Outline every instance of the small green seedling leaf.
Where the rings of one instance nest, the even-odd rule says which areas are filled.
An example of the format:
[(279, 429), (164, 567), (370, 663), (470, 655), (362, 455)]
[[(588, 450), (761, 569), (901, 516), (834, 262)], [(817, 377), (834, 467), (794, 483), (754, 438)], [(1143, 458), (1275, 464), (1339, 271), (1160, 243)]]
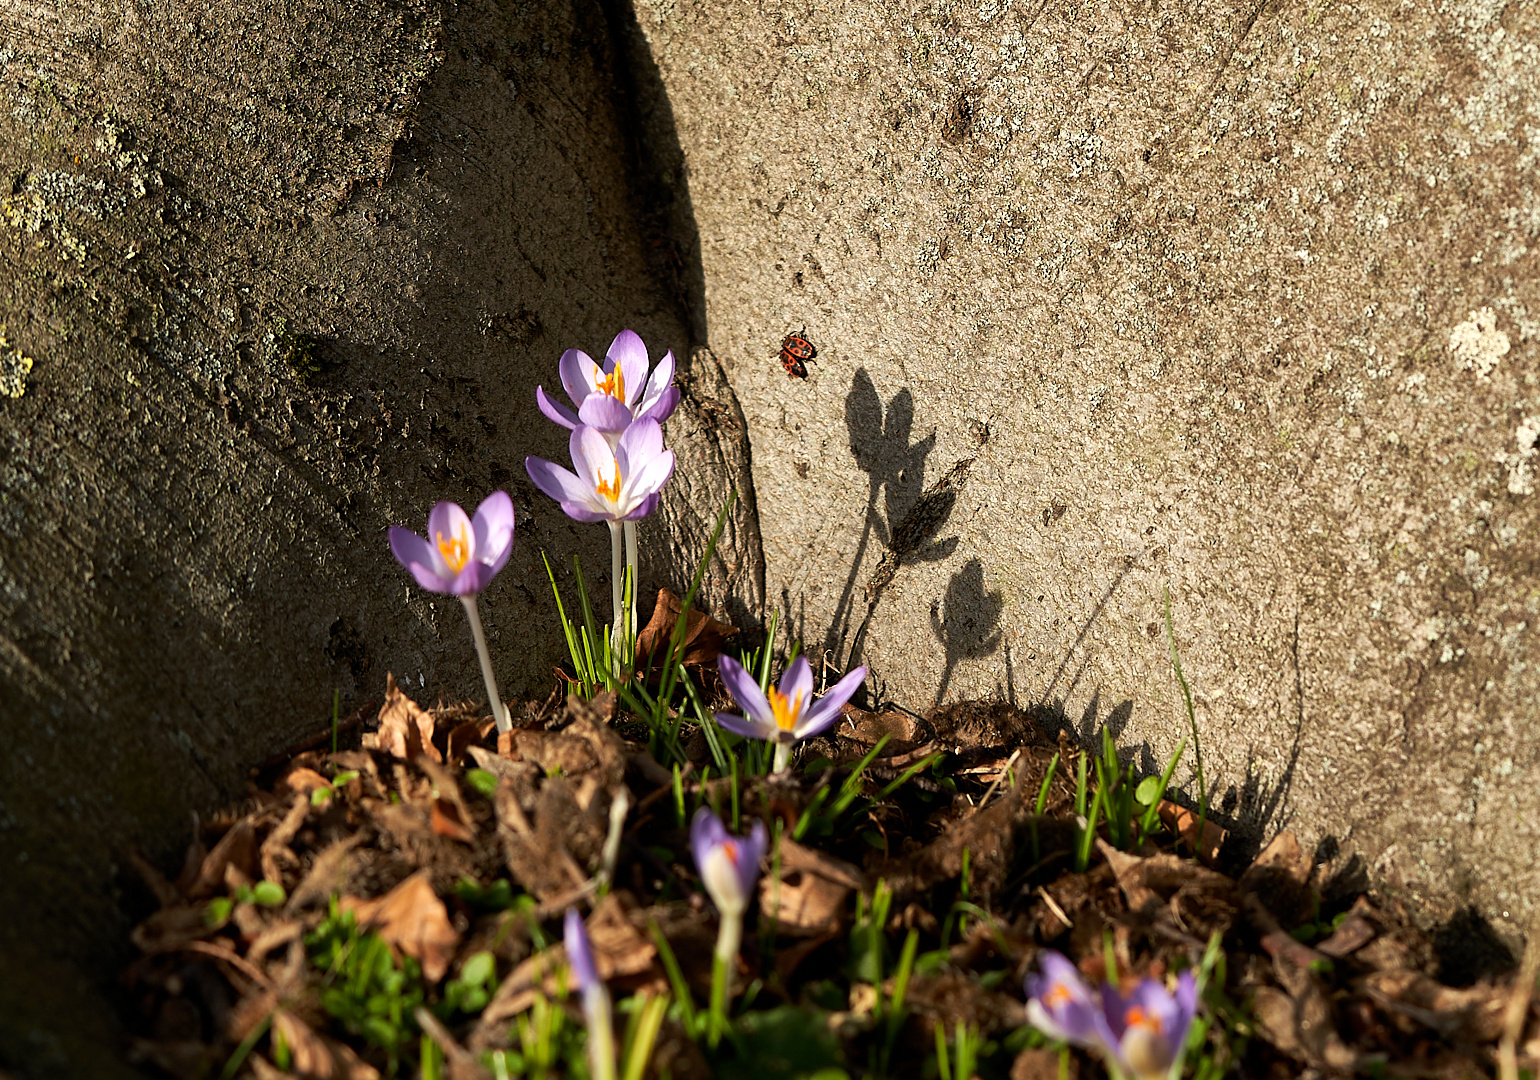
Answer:
[(1150, 776), (1143, 779), (1136, 788), (1136, 798), (1140, 805), (1147, 807), (1152, 806), (1160, 796), (1162, 785), (1159, 777)]
[(490, 798), (494, 796), (497, 788), (497, 777), (491, 772), (478, 768), (471, 768), (465, 775), (470, 786), (483, 796)]
[(469, 985), (483, 986), (495, 978), (496, 966), (494, 954), (489, 951), (479, 951), (465, 961), (460, 974), (461, 981)]
[(258, 904), (265, 907), (276, 908), (285, 903), (287, 895), (281, 884), (267, 880), (256, 883), (252, 890), (253, 900)]
[(204, 909), (204, 919), (205, 925), (211, 928), (217, 928), (222, 926), (229, 920), (233, 907), (233, 901), (227, 897), (219, 897), (210, 901)]

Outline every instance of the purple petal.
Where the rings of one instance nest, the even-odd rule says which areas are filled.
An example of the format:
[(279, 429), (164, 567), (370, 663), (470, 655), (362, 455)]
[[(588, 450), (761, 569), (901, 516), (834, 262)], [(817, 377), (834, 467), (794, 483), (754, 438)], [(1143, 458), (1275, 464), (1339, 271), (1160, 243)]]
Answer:
[(414, 563), (429, 567), (435, 566), (433, 548), (423, 537), (406, 528), (392, 525), (389, 530), (389, 542), (393, 555), (405, 567), (409, 567)]
[(755, 680), (738, 661), (724, 653), (719, 656), (719, 674), (723, 683), (736, 703), (745, 710), (746, 714), (762, 727), (773, 731), (778, 730), (769, 701)]
[(577, 416), (569, 409), (552, 400), (543, 390), (543, 386), (537, 386), (536, 395), (538, 408), (547, 418), (568, 429), (574, 429), (579, 423)]
[(492, 575), (501, 570), (506, 563), (511, 552), (515, 529), (515, 517), (513, 504), (506, 492), (498, 490), (487, 497), (478, 507), (472, 520), (475, 537), (474, 557), (477, 561), (489, 565)]
[(708, 807), (703, 805), (697, 811), (692, 820), (690, 830), (690, 842), (693, 857), (698, 873), (702, 867), (709, 851), (727, 838), (727, 830), (721, 821)]
[(783, 673), (778, 689), (789, 705), (800, 698), (800, 711), (804, 712), (813, 706), (813, 680), (809, 663), (805, 656), (798, 656)]
[[(652, 414), (661, 397), (672, 388), (671, 384), (674, 376), (675, 364), (673, 353), (668, 351), (653, 370), (635, 407), (638, 417)], [(671, 408), (654, 417), (661, 422), (672, 411)]]
[(651, 419), (661, 423), (669, 418), (676, 409), (680, 399), (680, 391), (675, 387), (670, 386), (665, 389), (653, 403), (646, 403), (638, 414), (637, 419)]
[(675, 465), (675, 458), (672, 451), (665, 451), (647, 462), (639, 472), (633, 470), (627, 485), (628, 500), (633, 500), (657, 495), (666, 484), (671, 476)]
[(490, 582), (497, 572), (489, 564), (472, 560), (453, 581), (451, 591), (453, 595), (460, 596), (473, 595), (481, 592)]
[(526, 471), (537, 488), (543, 493), (559, 502), (580, 501), (592, 497), (592, 492), (574, 472), (541, 458), (531, 456), (526, 458)]
[(794, 736), (798, 741), (815, 736), (837, 721), (843, 707), (860, 687), (867, 673), (867, 668), (863, 666), (849, 673), (809, 707), (805, 708), (795, 728)]
[(453, 594), (455, 586), (455, 579), (443, 577), (430, 567), (414, 561), (408, 567), (418, 584), (423, 588), (429, 591), (442, 594)]
[(623, 454), (626, 462), (628, 475), (638, 472), (649, 461), (663, 453), (663, 440), (661, 428), (656, 420), (646, 419), (634, 422), (622, 433), (617, 450), (617, 455)]
[(650, 516), (658, 506), (661, 496), (657, 494), (652, 494), (643, 499), (640, 503), (622, 518), (622, 520), (637, 521)]
[(775, 739), (779, 729), (773, 724), (767, 725), (755, 720), (733, 714), (719, 712), (714, 714), (717, 722), (725, 730), (747, 738), (770, 741)]
[(587, 354), (577, 349), (568, 349), (563, 354), (559, 363), (559, 373), (563, 386), (569, 397), (576, 404), (581, 403), (586, 397), (597, 389), (594, 379), (594, 374), (597, 366)]
[(613, 515), (587, 501), (562, 501), (560, 506), (564, 513), (574, 520), (584, 523), (590, 523), (614, 520)]
[(753, 885), (759, 874), (759, 867), (767, 846), (767, 836), (765, 824), (762, 820), (756, 819), (751, 826), (749, 834), (739, 840), (739, 850), (737, 864), (743, 895), (752, 895)]
[(581, 426), (574, 430), (569, 440), (569, 447), (578, 477), (587, 482), (586, 492), (588, 499), (598, 505), (602, 498), (596, 493), (600, 482), (612, 483), (622, 478), (616, 456), (602, 433), (588, 426)]
[(606, 432), (623, 432), (633, 423), (633, 417), (631, 411), (625, 404), (607, 394), (595, 393), (584, 399), (578, 411), (578, 418), (581, 424)]
[(608, 366), (613, 370), (616, 366), (622, 371), (625, 391), (625, 404), (630, 407), (640, 398), (647, 379), (648, 360), (646, 347), (639, 335), (628, 329), (624, 329), (614, 339), (607, 353)]
[[(447, 500), (435, 505), (429, 516), (427, 541), (442, 558), (441, 542), (462, 539), (468, 544), (473, 543), (474, 534), (470, 518), (458, 504)], [(455, 572), (446, 560), (443, 571)], [(467, 556), (473, 554), (474, 548), (467, 550)]]
[(589, 940), (581, 917), (575, 909), (569, 907), (564, 918), (564, 943), (567, 957), (576, 977), (580, 991), (585, 991), (599, 983), (599, 976), (595, 965)]

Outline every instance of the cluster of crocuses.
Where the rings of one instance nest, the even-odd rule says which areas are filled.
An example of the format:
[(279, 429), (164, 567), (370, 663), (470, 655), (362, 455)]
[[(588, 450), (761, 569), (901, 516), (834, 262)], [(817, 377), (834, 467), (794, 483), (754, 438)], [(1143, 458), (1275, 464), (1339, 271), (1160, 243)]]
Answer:
[[(617, 677), (623, 668), (622, 644), (635, 639), (635, 604), (622, 600), (622, 545), (635, 598), (637, 561), (636, 521), (653, 513), (676, 463), (672, 452), (664, 448), (661, 425), (676, 409), (680, 392), (671, 384), (676, 366), (671, 350), (650, 371), (646, 345), (629, 328), (616, 335), (602, 365), (577, 348), (565, 351), (559, 363), (560, 380), (577, 409), (575, 413), (536, 387), (536, 402), (542, 414), (571, 431), (569, 446), (575, 472), (536, 456), (525, 458), (530, 479), (576, 521), (608, 523), (612, 541), (612, 659)], [(425, 590), (458, 596), (465, 605), (498, 731), (507, 732), (511, 723), (499, 695), (479, 615), (477, 597), (509, 559), (515, 524), (512, 500), (500, 490), (487, 498), (471, 518), (453, 502), (441, 502), (430, 512), (427, 539), (401, 527), (390, 528), (392, 552)], [(792, 745), (830, 727), (864, 678), (866, 667), (856, 668), (815, 702), (811, 669), (802, 657), (788, 667), (779, 685), (765, 693), (740, 664), (724, 654), (718, 663), (723, 682), (747, 716), (717, 713), (717, 722), (739, 735), (775, 743), (774, 771), (786, 770)]]
[[(745, 837), (734, 836), (709, 808), (702, 806), (692, 820), (690, 834), (691, 851), (703, 885), (718, 909), (720, 921), (714, 960), (708, 1039), (714, 1048), (727, 1028), (726, 1002), (732, 967), (741, 943), (744, 914), (749, 906), (767, 847), (767, 833), (764, 823), (756, 820)], [(612, 1009), (607, 987), (600, 976), (582, 918), (575, 909), (567, 909), (564, 925), (564, 943), (568, 961), (581, 995), (584, 1018), (589, 1032), (588, 1049), (591, 1076), (596, 1080), (612, 1080), (616, 1073)]]
[(1155, 979), (1141, 979), (1126, 993), (1105, 982), (1098, 993), (1091, 989), (1068, 958), (1052, 950), (1042, 953), (1041, 973), (1026, 977), (1027, 1019), (1046, 1035), (1100, 1053), (1114, 1078), (1130, 1076), (1143, 1080), (1155, 1080), (1173, 1075), (1180, 1063), (1188, 1033), (1196, 1011), (1198, 993), (1195, 975), (1189, 970), (1177, 977), (1174, 992)]
[[(537, 388), (537, 405), (547, 417), (569, 429), (573, 471), (534, 456), (525, 460), (530, 479), (576, 521), (608, 523), (612, 539), (613, 661), (616, 677), (623, 675), (623, 649), (634, 637), (634, 603), (623, 604), (621, 550), (623, 543), (634, 597), (637, 565), (636, 522), (654, 511), (674, 467), (674, 455), (663, 446), (661, 424), (678, 405), (672, 352), (666, 353), (650, 374), (645, 344), (627, 329), (616, 336), (602, 365), (575, 348), (563, 354), (559, 367), (561, 382), (578, 410), (571, 411)], [(508, 494), (499, 490), (483, 501), (471, 517), (453, 502), (440, 502), (429, 515), (427, 539), (399, 526), (390, 528), (391, 550), (424, 589), (459, 597), (465, 605), (498, 731), (510, 730), (509, 714), (499, 695), (479, 615), (477, 598), (509, 559), (514, 535), (514, 510)], [(865, 678), (866, 667), (856, 668), (815, 700), (812, 669), (802, 656), (790, 663), (777, 686), (766, 690), (735, 660), (723, 654), (718, 662), (722, 681), (746, 716), (717, 712), (715, 721), (733, 733), (774, 743), (774, 770), (787, 769), (792, 745), (827, 730)], [(714, 968), (710, 1037), (713, 1045), (725, 1030), (728, 976), (740, 946), (743, 920), (766, 848), (766, 826), (756, 820), (745, 837), (735, 837), (704, 807), (692, 822), (691, 845), (698, 871), (721, 916)], [(589, 1016), (594, 1077), (614, 1076), (608, 998), (596, 973), (580, 919), (569, 912), (566, 940)]]

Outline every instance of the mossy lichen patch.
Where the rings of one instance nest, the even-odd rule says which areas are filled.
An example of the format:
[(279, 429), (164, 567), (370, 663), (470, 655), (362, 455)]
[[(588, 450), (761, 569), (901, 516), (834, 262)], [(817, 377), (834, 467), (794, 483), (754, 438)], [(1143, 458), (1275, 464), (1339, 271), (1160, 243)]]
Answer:
[(6, 336), (6, 328), (0, 324), (0, 394), (12, 398), (20, 398), (25, 394), (27, 380), (34, 363), (33, 359), (11, 344)]

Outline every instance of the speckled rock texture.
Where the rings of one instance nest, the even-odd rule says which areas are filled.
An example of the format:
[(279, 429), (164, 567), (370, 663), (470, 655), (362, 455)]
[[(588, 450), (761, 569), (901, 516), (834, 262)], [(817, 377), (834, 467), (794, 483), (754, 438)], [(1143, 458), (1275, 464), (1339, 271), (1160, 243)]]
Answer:
[[(483, 605), (508, 694), (544, 693), (558, 652), (539, 554), (580, 555), (602, 581), (604, 529), (573, 526), (526, 482), (523, 455), (562, 456), (566, 439), (529, 405), (566, 346), (599, 353), (622, 325), (685, 358), (675, 494), (644, 536), (644, 584), (681, 583), (728, 488), (744, 496), (707, 589), (712, 606), (749, 625), (770, 605), (832, 668), (869, 663), (875, 696), (914, 708), (991, 692), (1050, 709), (1086, 737), (1110, 723), (1121, 747), (1151, 768), (1176, 746), (1186, 722), (1166, 657), (1162, 597), (1168, 588), (1219, 809), (1245, 833), (1294, 828), (1441, 918), (1459, 904), (1511, 935), (1531, 916), (1540, 802), (1537, 517), (1540, 314), (1540, 12), (1525, 3), (819, 3), (254, 0), (240, 5), (0, 1), (0, 731), (0, 1066), (27, 1076), (112, 1076), (122, 1071), (108, 1008), (89, 986), (112, 968), (133, 884), (120, 866), (132, 843), (171, 869), (191, 813), (240, 796), (245, 767), (327, 726), (334, 688), (349, 711), (377, 695), (388, 670), (427, 694), (481, 695), (460, 610), (412, 590), (384, 547), (386, 524), (421, 525), (432, 501), (509, 489), (521, 520), (514, 558)], [(787, 378), (775, 352), (794, 329), (819, 348), (806, 382)]]
[[(242, 798), (248, 767), (329, 726), (335, 689), (344, 715), (381, 695), (388, 670), (426, 699), (484, 696), (461, 605), (423, 594), (387, 553), (387, 525), (422, 527), (437, 498), (472, 505), (497, 486), (513, 494), (519, 521), (514, 556), (481, 605), (506, 693), (544, 698), (561, 653), (541, 552), (547, 551), (571, 597), (573, 552), (607, 596), (608, 531), (572, 523), (526, 479), (525, 455), (566, 458), (567, 434), (534, 411), (535, 384), (559, 391), (556, 360), (573, 345), (600, 356), (622, 326), (681, 356), (688, 391), (669, 436), (692, 475), (642, 533), (650, 586), (683, 587), (728, 487), (748, 482), (742, 416), (709, 352), (691, 361), (686, 277), (645, 176), (612, 17), (593, 3), (277, 0), (229, 5), (0, 0), (0, 712), (0, 1067), (28, 1076), (111, 1076), (122, 1069), (108, 1006), (82, 989), (125, 961), (125, 918), (142, 902), (124, 857), (133, 844), (174, 874), (191, 816)], [(707, 584), (713, 607), (746, 618), (763, 606), (763, 569), (747, 490)]]
[[(1048, 0), (823, 4), (781, 0), (732, 8), (689, 0), (642, 0), (637, 68), (651, 66), (695, 217), (709, 339), (747, 415), (771, 598), (816, 653), (869, 664), (881, 696), (921, 711), (938, 701), (994, 693), (1055, 708), (1083, 736), (1110, 723), (1121, 747), (1151, 768), (1173, 750), (1188, 725), (1166, 655), (1164, 590), (1193, 691), (1216, 807), (1253, 835), (1288, 826), (1438, 916), (1467, 901), (1502, 934), (1522, 929), (1540, 892), (1534, 853), (1540, 836), (1540, 543), (1537, 539), (1540, 340), (1540, 8), (1522, 3), (1115, 3)], [(784, 334), (801, 329), (820, 351), (806, 382), (789, 379), (774, 356)], [(925, 528), (902, 527), (924, 491), (949, 480)], [(896, 532), (909, 553), (878, 573)], [(1190, 756), (1179, 786), (1195, 795)]]

